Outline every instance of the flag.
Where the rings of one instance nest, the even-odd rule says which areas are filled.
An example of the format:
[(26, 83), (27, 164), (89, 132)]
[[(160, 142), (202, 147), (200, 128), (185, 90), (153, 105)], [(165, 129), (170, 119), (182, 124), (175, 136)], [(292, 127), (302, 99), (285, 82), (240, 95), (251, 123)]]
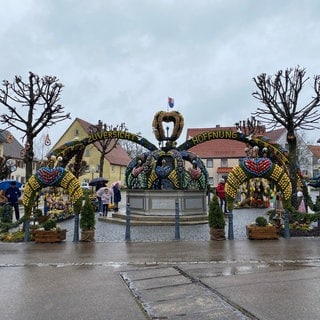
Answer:
[(174, 106), (174, 99), (170, 97), (168, 97), (168, 106), (171, 108), (175, 107)]

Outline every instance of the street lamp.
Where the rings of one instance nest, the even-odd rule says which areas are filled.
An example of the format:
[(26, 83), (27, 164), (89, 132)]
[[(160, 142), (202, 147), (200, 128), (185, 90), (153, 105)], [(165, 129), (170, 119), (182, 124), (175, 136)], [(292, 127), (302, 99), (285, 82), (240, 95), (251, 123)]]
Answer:
[(90, 171), (91, 173), (91, 178), (93, 181), (95, 170), (95, 168), (93, 167), (92, 166)]
[[(93, 180), (94, 176), (95, 168), (93, 167), (92, 166), (90, 170), (91, 172), (91, 180)], [(91, 190), (93, 194), (93, 186), (91, 186)]]
[(11, 159), (9, 159), (6, 161), (6, 165), (8, 169), (8, 179), (10, 179), (10, 177), (11, 173), (17, 170), (17, 169), (16, 165), (15, 160)]

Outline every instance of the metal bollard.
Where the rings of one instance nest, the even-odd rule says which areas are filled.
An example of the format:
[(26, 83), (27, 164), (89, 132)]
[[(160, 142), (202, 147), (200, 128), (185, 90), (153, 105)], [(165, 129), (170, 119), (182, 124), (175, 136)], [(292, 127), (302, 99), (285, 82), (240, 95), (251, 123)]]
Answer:
[(46, 216), (49, 210), (49, 208), (48, 208), (46, 199), (44, 197), (43, 207), (43, 211), (45, 216)]
[(289, 215), (288, 210), (285, 210), (284, 213), (284, 238), (290, 238), (289, 222)]
[(175, 239), (178, 240), (180, 239), (180, 223), (179, 208), (179, 204), (178, 200), (176, 200), (175, 205)]
[(231, 209), (230, 212), (228, 214), (228, 239), (230, 240), (234, 240), (234, 236), (233, 223), (233, 213)]
[(78, 242), (79, 240), (79, 213), (75, 213), (74, 222), (74, 229), (73, 242)]
[(23, 223), (23, 228), (25, 233), (24, 234), (24, 242), (26, 242), (30, 241), (30, 220), (28, 219), (29, 220), (25, 220)]
[(131, 241), (131, 237), (130, 222), (130, 205), (131, 204), (127, 203), (126, 212), (126, 223), (125, 240), (127, 241)]

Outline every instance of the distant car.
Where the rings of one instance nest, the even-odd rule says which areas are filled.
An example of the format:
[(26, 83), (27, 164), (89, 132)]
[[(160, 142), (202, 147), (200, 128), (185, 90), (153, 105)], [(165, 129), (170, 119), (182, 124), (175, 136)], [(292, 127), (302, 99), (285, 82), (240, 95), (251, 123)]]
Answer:
[(308, 185), (313, 187), (316, 188), (320, 187), (320, 175), (313, 177), (309, 180), (309, 181)]
[(82, 189), (89, 190), (92, 188), (88, 185), (90, 184), (86, 182), (82, 182), (80, 185)]

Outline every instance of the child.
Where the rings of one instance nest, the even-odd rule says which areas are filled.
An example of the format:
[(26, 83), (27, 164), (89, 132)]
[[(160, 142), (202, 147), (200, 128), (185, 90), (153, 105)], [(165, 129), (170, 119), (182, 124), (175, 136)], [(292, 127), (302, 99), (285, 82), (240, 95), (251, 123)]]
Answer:
[(107, 216), (108, 212), (108, 208), (111, 198), (111, 196), (109, 188), (106, 187), (104, 190), (104, 191), (101, 195), (101, 199), (103, 206), (103, 212), (102, 210), (103, 216)]

